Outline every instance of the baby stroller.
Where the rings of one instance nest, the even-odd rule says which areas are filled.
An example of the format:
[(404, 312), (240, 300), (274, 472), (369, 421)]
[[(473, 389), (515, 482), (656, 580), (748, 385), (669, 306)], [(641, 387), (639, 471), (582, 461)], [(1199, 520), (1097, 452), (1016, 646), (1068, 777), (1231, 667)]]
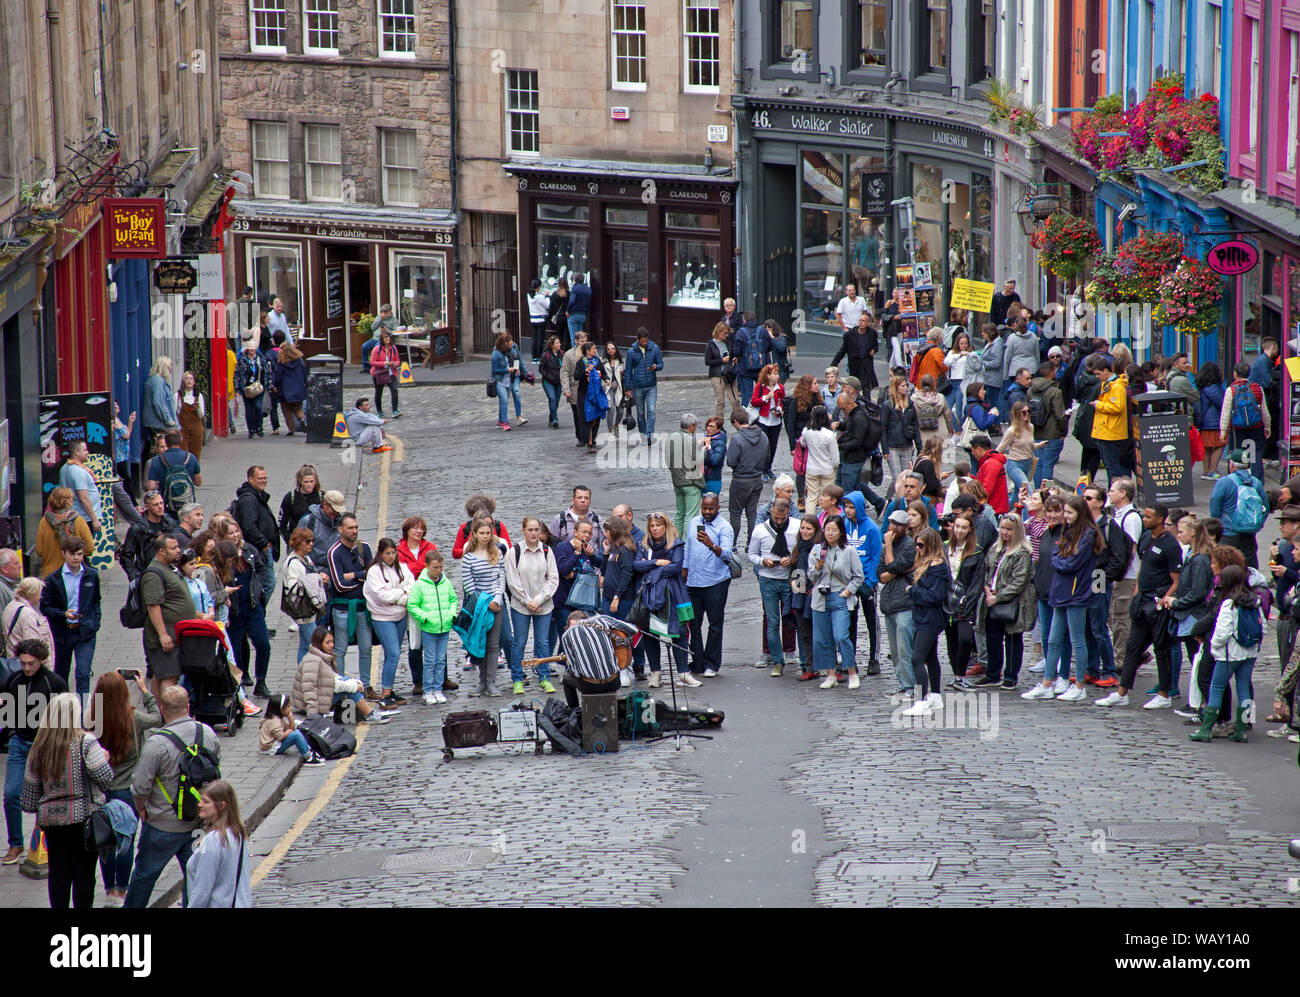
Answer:
[(243, 723), (245, 714), (238, 697), (238, 684), (230, 669), (231, 661), (223, 631), (219, 624), (210, 620), (189, 620), (176, 623), (176, 635), (182, 674), (190, 690), (191, 717), (233, 737)]

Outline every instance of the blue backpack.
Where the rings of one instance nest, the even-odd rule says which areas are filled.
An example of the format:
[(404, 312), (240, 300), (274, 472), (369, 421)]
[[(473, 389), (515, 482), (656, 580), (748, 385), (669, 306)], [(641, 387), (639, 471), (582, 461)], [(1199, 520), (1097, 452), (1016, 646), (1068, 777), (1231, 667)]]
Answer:
[(1262, 426), (1263, 419), (1259, 404), (1255, 397), (1254, 385), (1250, 383), (1234, 386), (1231, 420), (1231, 427), (1238, 429), (1248, 429)]
[(1249, 471), (1239, 470), (1232, 475), (1236, 489), (1236, 506), (1224, 525), (1235, 535), (1258, 533), (1264, 524), (1267, 516), (1267, 508), (1254, 484), (1254, 480)]
[(1262, 643), (1264, 632), (1262, 619), (1258, 605), (1247, 607), (1238, 605), (1235, 634), (1234, 638), (1237, 644), (1244, 648), (1256, 647)]
[(741, 365), (743, 370), (752, 371), (759, 371), (764, 365), (764, 358), (762, 346), (762, 337), (764, 330), (761, 326), (751, 330), (747, 328), (743, 330), (745, 339)]

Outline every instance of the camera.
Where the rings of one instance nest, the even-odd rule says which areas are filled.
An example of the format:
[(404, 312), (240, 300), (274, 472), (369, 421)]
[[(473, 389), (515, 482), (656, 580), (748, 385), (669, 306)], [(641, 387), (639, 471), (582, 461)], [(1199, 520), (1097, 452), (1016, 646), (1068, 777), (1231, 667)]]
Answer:
[(831, 590), (831, 586), (828, 584), (824, 584), (819, 586), (819, 592), (824, 596), (830, 595)]
[(938, 522), (943, 528), (948, 526), (956, 519), (956, 513), (947, 513), (938, 517)]

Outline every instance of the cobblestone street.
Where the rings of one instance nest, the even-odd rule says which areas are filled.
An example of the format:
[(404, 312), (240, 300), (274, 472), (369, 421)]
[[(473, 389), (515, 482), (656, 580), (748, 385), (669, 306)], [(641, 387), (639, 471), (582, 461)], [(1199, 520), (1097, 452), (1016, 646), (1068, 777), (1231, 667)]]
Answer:
[[(617, 755), (577, 758), (472, 750), (443, 763), (439, 727), (443, 713), (477, 706), (459, 692), (445, 708), (410, 705), (386, 727), (368, 730), (355, 760), (304, 772), (253, 840), (262, 859), (255, 881), (259, 903), (384, 905), (589, 904), (626, 905), (992, 904), (1021, 901), (1040, 905), (1289, 904), (1286, 843), (1297, 825), (1295, 747), (1256, 728), (1248, 744), (1190, 744), (1181, 721), (1170, 713), (1023, 702), (1014, 694), (948, 701), (945, 729), (912, 729), (885, 693), (894, 687), (891, 675), (865, 679), (861, 690), (825, 692), (751, 667), (759, 652), (758, 588), (748, 571), (729, 596), (723, 673), (690, 698), (727, 711), (727, 722), (712, 740), (623, 746)], [(506, 435), (493, 427), (494, 408), (476, 387), (440, 387), (407, 393), (386, 496), (379, 462), (366, 456), (359, 505), (364, 538), (393, 534), (405, 515), (421, 513), (440, 547), (448, 548), (466, 493), (483, 488), (499, 496), (498, 514), (513, 531), (523, 513), (551, 515), (567, 505), (572, 484), (586, 483), (602, 516), (617, 502), (630, 502), (640, 523), (649, 510), (672, 508), (667, 471), (619, 467), (576, 450), (564, 413), (561, 432), (547, 430), (540, 389), (524, 395), (529, 424)], [(658, 429), (673, 430), (682, 411), (711, 412), (711, 394), (703, 381), (661, 385)], [(1270, 703), (1277, 665), (1271, 630), (1255, 681), (1259, 703)], [(1068, 448), (1060, 479), (1069, 480), (1077, 453)], [(1154, 675), (1150, 667), (1139, 675), (1139, 693)]]

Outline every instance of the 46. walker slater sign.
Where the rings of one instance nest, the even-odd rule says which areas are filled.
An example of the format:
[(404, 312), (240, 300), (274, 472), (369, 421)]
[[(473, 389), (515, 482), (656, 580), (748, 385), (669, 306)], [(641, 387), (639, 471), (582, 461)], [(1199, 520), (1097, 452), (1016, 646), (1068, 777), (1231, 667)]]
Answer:
[(837, 136), (885, 139), (885, 119), (856, 115), (840, 114), (785, 108), (772, 109), (757, 109), (751, 112), (750, 125), (753, 130), (798, 132), (812, 135)]

